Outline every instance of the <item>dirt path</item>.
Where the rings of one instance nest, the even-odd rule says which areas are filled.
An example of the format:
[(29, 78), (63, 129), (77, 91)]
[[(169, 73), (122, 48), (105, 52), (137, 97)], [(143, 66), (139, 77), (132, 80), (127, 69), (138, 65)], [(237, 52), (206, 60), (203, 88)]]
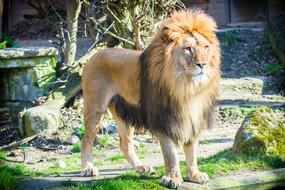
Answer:
[[(224, 33), (218, 33), (221, 41), (223, 61), (222, 66), (223, 78), (220, 87), (219, 94), (220, 92), (219, 103), (217, 109), (217, 126), (203, 134), (200, 141), (199, 156), (206, 157), (232, 146), (237, 129), (239, 128), (247, 112), (254, 106), (266, 105), (274, 108), (280, 117), (284, 118), (285, 97), (281, 95), (283, 92), (275, 88), (271, 77), (266, 76), (265, 66), (269, 63), (276, 63), (277, 60), (272, 51), (264, 41), (262, 31), (258, 31), (244, 30)], [(72, 157), (73, 171), (80, 169), (79, 154), (73, 158), (70, 154), (71, 145), (63, 145), (54, 151), (43, 151), (32, 145), (29, 148), (29, 154), (27, 154), (25, 163), (30, 168), (36, 170), (51, 167), (55, 167), (55, 163), (59, 160), (64, 160), (67, 156)], [(161, 166), (163, 162), (159, 146), (156, 140), (147, 135), (141, 135), (135, 139), (137, 147), (145, 149), (141, 160), (154, 166)], [(105, 176), (116, 175), (131, 168), (125, 160), (120, 160), (119, 163), (111, 162), (98, 163), (99, 169)], [(118, 138), (115, 134), (113, 138), (116, 142), (112, 141), (112, 146), (98, 153), (99, 160), (104, 160), (104, 158), (120, 154), (118, 146)], [(10, 157), (12, 159), (21, 159), (22, 155), (19, 153)], [(31, 182), (21, 182), (21, 188), (28, 187)], [(41, 183), (45, 187), (50, 178), (43, 182), (37, 182), (38, 187)], [(179, 154), (181, 160), (185, 159), (180, 149)], [(69, 174), (58, 174), (56, 175), (65, 176), (70, 180)], [(77, 176), (79, 172), (73, 172), (71, 176)], [(93, 180), (88, 178), (83, 180)]]

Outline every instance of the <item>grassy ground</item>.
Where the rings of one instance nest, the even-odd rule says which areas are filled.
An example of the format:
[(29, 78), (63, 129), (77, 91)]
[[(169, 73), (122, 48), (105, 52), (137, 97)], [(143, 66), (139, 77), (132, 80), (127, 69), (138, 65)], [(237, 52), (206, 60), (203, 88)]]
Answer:
[[(235, 172), (263, 170), (275, 168), (281, 168), (285, 167), (285, 161), (284, 161), (277, 157), (264, 156), (258, 157), (251, 157), (243, 155), (236, 155), (229, 149), (228, 149), (207, 158), (199, 158), (199, 166), (200, 170), (208, 173), (210, 177), (219, 176)], [(75, 184), (69, 181), (62, 184), (66, 189), (118, 189), (122, 190), (135, 189), (152, 189), (157, 190), (165, 188), (159, 185), (159, 178), (163, 175), (164, 167), (160, 167), (156, 169), (157, 171), (157, 176), (140, 175), (134, 172), (128, 172), (111, 179), (103, 179), (95, 181), (89, 184)], [(12, 165), (2, 162), (0, 164), (0, 189), (16, 189), (16, 177), (33, 176), (40, 176), (53, 171), (57, 172), (58, 168), (44, 170), (40, 172), (35, 172), (28, 169), (22, 164)], [(181, 162), (181, 169), (183, 177), (186, 178), (185, 164)], [(124, 158), (120, 155), (108, 158), (108, 160), (120, 160)], [(72, 170), (72, 164), (68, 165), (69, 170)], [(74, 162), (71, 159), (70, 163)]]

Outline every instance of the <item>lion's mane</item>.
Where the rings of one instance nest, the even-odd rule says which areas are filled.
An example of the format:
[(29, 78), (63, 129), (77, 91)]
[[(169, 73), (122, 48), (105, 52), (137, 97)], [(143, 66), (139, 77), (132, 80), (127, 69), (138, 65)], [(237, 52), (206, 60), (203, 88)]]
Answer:
[[(172, 139), (176, 144), (185, 143), (189, 143), (198, 136), (201, 130), (210, 126), (212, 115), (212, 111), (216, 101), (217, 89), (220, 78), (220, 73), (219, 69), (220, 61), (220, 54), (219, 43), (215, 34), (217, 26), (214, 20), (209, 16), (198, 10), (188, 10), (186, 11), (176, 11), (168, 18), (161, 23), (159, 29), (148, 46), (144, 51), (140, 57), (140, 74), (139, 78), (140, 84), (140, 103), (137, 105), (131, 105), (126, 102), (120, 97), (115, 97), (117, 114), (124, 120), (138, 128), (148, 129), (152, 134), (168, 137)], [(213, 69), (208, 81), (204, 83), (198, 84), (192, 81), (188, 78), (177, 76), (175, 70), (174, 63), (170, 62), (172, 54), (171, 55), (172, 44), (180, 40), (183, 36), (191, 34), (193, 32), (197, 32), (205, 37), (210, 43), (214, 51), (210, 64)]]

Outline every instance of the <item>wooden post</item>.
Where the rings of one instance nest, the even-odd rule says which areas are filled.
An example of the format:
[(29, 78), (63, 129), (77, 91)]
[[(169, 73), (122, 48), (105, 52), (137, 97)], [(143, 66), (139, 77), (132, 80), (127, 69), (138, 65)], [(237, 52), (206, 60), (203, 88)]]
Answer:
[(4, 0), (0, 0), (0, 40), (2, 37), (2, 18), (3, 12)]
[(231, 0), (225, 0), (225, 15), (226, 21), (225, 19), (226, 23), (224, 24), (228, 24), (231, 23)]

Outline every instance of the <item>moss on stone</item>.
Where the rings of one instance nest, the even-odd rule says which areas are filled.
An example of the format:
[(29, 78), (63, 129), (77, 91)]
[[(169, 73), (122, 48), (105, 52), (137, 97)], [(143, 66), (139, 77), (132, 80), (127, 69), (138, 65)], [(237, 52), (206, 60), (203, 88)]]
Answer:
[(261, 155), (266, 154), (268, 155), (279, 156), (283, 159), (285, 159), (285, 127), (283, 122), (279, 119), (277, 117), (272, 109), (268, 107), (263, 106), (258, 108), (250, 113), (245, 119), (241, 127), (236, 134), (235, 141), (233, 146), (233, 150), (238, 153), (241, 153), (251, 155)]

